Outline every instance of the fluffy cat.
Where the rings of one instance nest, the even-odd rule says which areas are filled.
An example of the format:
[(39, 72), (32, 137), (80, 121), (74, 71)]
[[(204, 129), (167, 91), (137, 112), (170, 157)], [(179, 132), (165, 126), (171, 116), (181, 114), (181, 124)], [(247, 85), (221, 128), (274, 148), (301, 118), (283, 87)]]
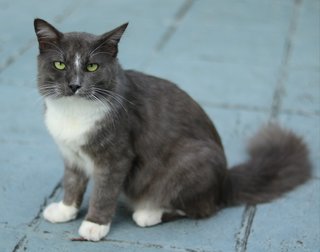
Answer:
[(137, 225), (144, 227), (151, 226), (180, 217), (205, 218), (215, 214), (219, 209), (236, 204), (255, 204), (269, 201), (305, 182), (310, 176), (310, 162), (308, 156), (308, 150), (303, 140), (293, 133), (274, 124), (270, 124), (261, 130), (249, 142), (249, 160), (228, 170), (221, 140), (213, 124), (200, 106), (187, 94), (169, 81), (134, 71), (123, 70), (117, 60), (118, 44), (127, 24), (121, 26), (100, 36), (79, 32), (62, 33), (44, 20), (35, 19), (34, 25), (39, 44), (38, 69), (38, 87), (45, 104), (45, 124), (61, 151), (65, 163), (64, 186), (64, 199), (58, 203), (52, 203), (46, 207), (43, 214), (45, 219), (54, 223), (69, 221), (76, 218), (89, 178), (94, 179), (94, 186), (87, 215), (79, 228), (79, 234), (87, 240), (98, 241), (108, 234), (120, 191), (124, 193), (131, 201), (133, 209), (133, 219)]

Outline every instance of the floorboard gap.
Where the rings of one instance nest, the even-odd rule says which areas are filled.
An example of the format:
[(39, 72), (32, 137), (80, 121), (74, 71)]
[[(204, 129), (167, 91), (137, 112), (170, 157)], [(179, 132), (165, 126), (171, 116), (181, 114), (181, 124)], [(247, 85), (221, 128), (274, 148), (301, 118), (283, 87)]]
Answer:
[(241, 226), (240, 230), (236, 236), (236, 242), (235, 251), (238, 252), (244, 252), (246, 251), (248, 239), (251, 231), (251, 228), (256, 211), (256, 206), (246, 206), (246, 207), (243, 214)]

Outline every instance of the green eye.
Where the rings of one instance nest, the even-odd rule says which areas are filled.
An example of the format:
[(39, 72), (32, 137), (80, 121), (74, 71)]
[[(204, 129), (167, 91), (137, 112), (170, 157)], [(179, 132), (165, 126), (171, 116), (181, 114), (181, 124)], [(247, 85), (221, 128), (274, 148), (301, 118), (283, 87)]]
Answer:
[(99, 65), (95, 63), (91, 63), (93, 64), (88, 64), (86, 68), (88, 70), (86, 71), (93, 72), (94, 72), (98, 69)]
[(66, 66), (63, 62), (59, 61), (55, 61), (53, 64), (56, 69), (60, 70), (64, 70)]

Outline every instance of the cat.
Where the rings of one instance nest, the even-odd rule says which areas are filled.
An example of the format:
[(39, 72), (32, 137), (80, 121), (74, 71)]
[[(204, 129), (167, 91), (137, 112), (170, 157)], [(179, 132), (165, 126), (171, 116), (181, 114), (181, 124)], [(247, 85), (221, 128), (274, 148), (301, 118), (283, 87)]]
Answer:
[(124, 24), (100, 36), (80, 32), (63, 33), (47, 22), (41, 19), (34, 19), (34, 25), (39, 45), (38, 66), (38, 89), (44, 100), (45, 108), (44, 116), (46, 125), (62, 154), (65, 166), (63, 183), (64, 191), (63, 201), (49, 204), (43, 211), (44, 218), (53, 223), (65, 222), (76, 219), (89, 178), (93, 178), (94, 184), (87, 214), (79, 229), (80, 236), (87, 240), (98, 241), (104, 238), (108, 233), (119, 195), (122, 191), (131, 202), (133, 210), (132, 220), (140, 227), (148, 227), (179, 218), (204, 218), (214, 215), (219, 209), (238, 204), (256, 204), (271, 201), (308, 180), (311, 175), (311, 166), (307, 146), (300, 137), (274, 123), (264, 126), (249, 142), (249, 160), (228, 170), (227, 163), (221, 139), (214, 125), (201, 107), (187, 94), (176, 85), (166, 80), (131, 70), (123, 70), (117, 60), (118, 44), (128, 24)]

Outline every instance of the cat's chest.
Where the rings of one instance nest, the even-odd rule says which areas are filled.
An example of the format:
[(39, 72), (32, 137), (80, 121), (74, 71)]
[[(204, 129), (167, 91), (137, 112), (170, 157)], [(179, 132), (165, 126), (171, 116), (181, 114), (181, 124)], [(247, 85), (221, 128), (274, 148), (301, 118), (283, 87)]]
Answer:
[(97, 121), (101, 120), (105, 115), (106, 111), (100, 108), (99, 104), (77, 98), (68, 97), (55, 100), (50, 100), (48, 99), (44, 102), (46, 103), (45, 122), (49, 131), (58, 145), (64, 157), (72, 164), (86, 168), (91, 165), (92, 161), (89, 156), (84, 153), (81, 147), (86, 144), (88, 140), (89, 134), (94, 133)]
[(74, 142), (82, 142), (84, 145), (85, 138), (88, 133), (94, 130), (94, 127), (97, 121), (101, 120), (105, 114), (105, 111), (100, 108), (99, 104), (79, 98), (68, 97), (54, 100), (48, 99), (45, 101), (46, 105), (45, 121), (48, 128), (55, 140), (66, 144)]

